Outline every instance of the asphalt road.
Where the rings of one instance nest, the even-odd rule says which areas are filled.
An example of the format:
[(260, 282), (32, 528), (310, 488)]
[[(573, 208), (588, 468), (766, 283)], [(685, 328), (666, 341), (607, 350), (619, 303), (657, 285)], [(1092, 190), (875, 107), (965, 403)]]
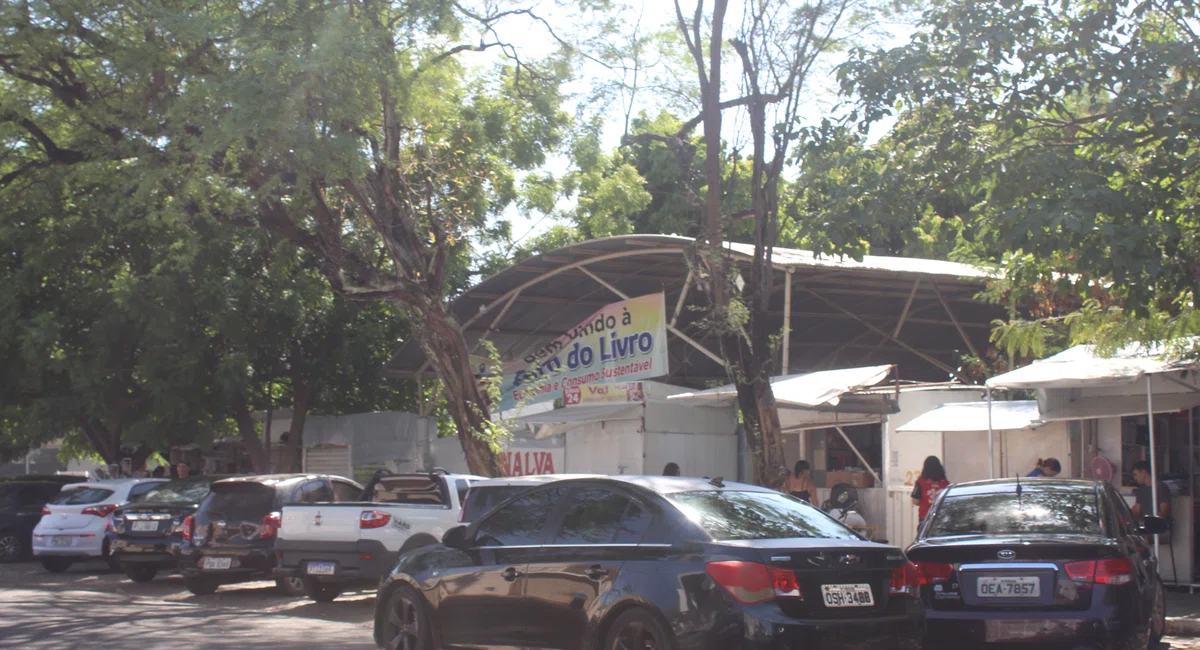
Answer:
[[(372, 593), (351, 594), (326, 605), (279, 594), (268, 581), (222, 587), (215, 595), (198, 597), (187, 592), (178, 576), (168, 576), (146, 584), (136, 584), (98, 564), (82, 564), (59, 576), (46, 573), (38, 564), (0, 565), (0, 649), (43, 650), (97, 650), (139, 648), (170, 648), (174, 650), (312, 650), (332, 648), (339, 650), (372, 650), (371, 623), (374, 602)], [(1200, 650), (1200, 639), (1167, 638), (1158, 650)]]

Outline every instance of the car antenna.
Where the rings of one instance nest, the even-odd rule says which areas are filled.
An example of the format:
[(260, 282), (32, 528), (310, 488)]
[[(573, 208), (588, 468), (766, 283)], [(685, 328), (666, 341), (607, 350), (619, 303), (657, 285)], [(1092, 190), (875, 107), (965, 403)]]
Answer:
[(723, 482), (723, 476), (718, 476), (711, 479), (709, 483), (719, 488), (724, 488), (725, 486)]

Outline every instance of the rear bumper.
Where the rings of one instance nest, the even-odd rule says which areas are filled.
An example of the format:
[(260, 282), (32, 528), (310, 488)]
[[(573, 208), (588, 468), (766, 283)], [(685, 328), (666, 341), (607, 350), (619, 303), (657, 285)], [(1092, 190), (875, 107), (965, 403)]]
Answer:
[(181, 540), (178, 536), (142, 538), (129, 538), (117, 536), (110, 534), (109, 540), (110, 546), (110, 552), (113, 558), (123, 565), (133, 565), (141, 567), (151, 566), (162, 569), (173, 569), (177, 567)]
[[(745, 621), (744, 637), (740, 647), (744, 650), (843, 650), (851, 648), (855, 650), (918, 650), (923, 647), (924, 629), (919, 617), (898, 617), (780, 624), (776, 622), (759, 620), (747, 617)], [(730, 647), (722, 645), (717, 646), (709, 645), (711, 649)]]
[[(965, 645), (1070, 644), (1074, 647), (1084, 647), (1102, 649), (1127, 647), (1130, 640), (1136, 639), (1141, 629), (1114, 610), (1109, 617), (1094, 611), (1078, 612), (1020, 612), (988, 613), (984, 619), (978, 612), (948, 614), (943, 612), (937, 613), (930, 611), (927, 620), (927, 647), (931, 650), (961, 648)], [(1048, 618), (1034, 618), (1040, 615)]]
[[(280, 555), (279, 567), (273, 571), (273, 575), (283, 577), (303, 577), (326, 583), (365, 583), (374, 584), (387, 574), (395, 563), (398, 554), (390, 552), (378, 540), (361, 540), (354, 542), (313, 542), (279, 539), (275, 548)], [(309, 570), (312, 563), (334, 564), (334, 574), (312, 574)]]
[(35, 557), (101, 557), (103, 553), (104, 535), (100, 534), (80, 532), (79, 533), (53, 532), (35, 532), (32, 539), (32, 549)]
[[(217, 578), (230, 583), (259, 579), (270, 576), (275, 566), (275, 558), (270, 549), (258, 548), (202, 548), (198, 549), (185, 545), (179, 551), (178, 566), (180, 573), (185, 577), (205, 576)], [(203, 566), (205, 557), (228, 558), (232, 561), (229, 569), (205, 569)]]

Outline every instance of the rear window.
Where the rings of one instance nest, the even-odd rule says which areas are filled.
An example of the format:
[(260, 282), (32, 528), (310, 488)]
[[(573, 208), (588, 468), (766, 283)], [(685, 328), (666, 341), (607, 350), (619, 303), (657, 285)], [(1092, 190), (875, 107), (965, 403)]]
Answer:
[(212, 481), (203, 479), (197, 480), (191, 480), (183, 479), (157, 484), (134, 500), (135, 503), (150, 504), (193, 504), (200, 503), (210, 493)]
[(257, 521), (277, 509), (275, 489), (258, 483), (244, 483), (222, 484), (212, 484), (211, 493), (202, 505), (198, 514), (205, 518), (220, 518), (234, 520), (248, 520)]
[(375, 486), (372, 501), (379, 503), (387, 503), (442, 506), (447, 504), (441, 481), (438, 477), (412, 476), (381, 478)]
[(477, 519), (501, 503), (521, 492), (532, 489), (531, 485), (514, 485), (510, 486), (472, 486), (468, 491), (462, 522), (471, 522)]
[(78, 486), (64, 488), (50, 503), (56, 505), (85, 505), (99, 503), (104, 501), (114, 494), (113, 490), (97, 487)]
[(671, 494), (667, 496), (682, 512), (715, 540), (730, 540), (816, 538), (857, 540), (861, 538), (848, 528), (835, 521), (817, 509), (796, 499), (774, 492), (704, 491)]
[(946, 494), (930, 522), (926, 537), (982, 535), (1035, 534), (1074, 534), (1095, 535), (1101, 532), (1098, 498), (1094, 490), (1042, 484), (1035, 486), (1023, 486), (1020, 496), (1015, 491), (1003, 493), (969, 494), (956, 496), (953, 492)]

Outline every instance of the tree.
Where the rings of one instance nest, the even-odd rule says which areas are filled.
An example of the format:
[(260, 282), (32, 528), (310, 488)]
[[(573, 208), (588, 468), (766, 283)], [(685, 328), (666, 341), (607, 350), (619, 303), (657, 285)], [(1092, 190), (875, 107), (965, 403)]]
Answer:
[(956, 254), (999, 265), (1006, 277), (997, 290), (1008, 299), (1030, 300), (1043, 305), (1032, 321), (1014, 320), (996, 334), (1011, 351), (1041, 353), (1054, 335), (1115, 346), (1127, 341), (1186, 340), (1200, 332), (1195, 300), (1200, 279), (1200, 193), (1198, 189), (1200, 110), (1200, 45), (1193, 3), (1147, 2), (1054, 3), (1026, 2), (987, 3), (949, 2), (931, 8), (911, 44), (888, 51), (856, 51), (843, 70), (844, 90), (855, 95), (862, 128), (900, 111), (902, 128), (884, 143), (888, 153), (915, 148), (920, 165), (959, 169), (956, 182), (969, 210), (971, 226)]
[(308, 253), (336, 292), (352, 300), (388, 300), (403, 310), (439, 379), (472, 472), (498, 475), (488, 401), (479, 389), (462, 332), (448, 309), (447, 297), (466, 280), (472, 247), (519, 192), (513, 173), (540, 165), (567, 123), (558, 89), (570, 68), (561, 54), (534, 62), (497, 35), (502, 20), (521, 20), (544, 30), (546, 22), (529, 8), (478, 9), (456, 2), (410, 3), (370, 0), (347, 3), (280, 1), (249, 4), (216, 0), (199, 13), (186, 5), (139, 2), (73, 4), (33, 2), (5, 6), (0, 15), (10, 42), (0, 61), (5, 81), (19, 99), (6, 106), (5, 124), (25, 143), (6, 176), (88, 160), (116, 161), (140, 177), (139, 193), (176, 219), (202, 220), (269, 230)]

